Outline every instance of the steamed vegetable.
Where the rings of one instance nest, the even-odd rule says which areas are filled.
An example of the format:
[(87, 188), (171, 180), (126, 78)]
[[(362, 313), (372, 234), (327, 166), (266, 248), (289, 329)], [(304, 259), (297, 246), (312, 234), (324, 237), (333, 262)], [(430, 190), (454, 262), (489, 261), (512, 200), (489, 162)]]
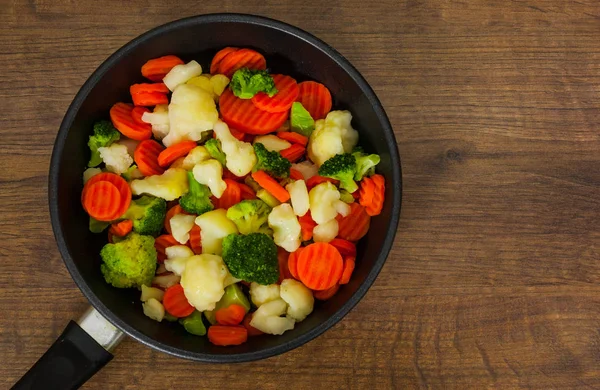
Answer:
[(291, 143), (275, 135), (270, 134), (268, 135), (261, 135), (254, 138), (253, 144), (255, 145), (259, 143), (263, 145), (265, 149), (271, 152), (279, 152), (290, 147)]
[(192, 172), (187, 172), (189, 187), (189, 191), (180, 198), (179, 203), (184, 210), (190, 213), (199, 215), (204, 213), (213, 209), (213, 205), (210, 199), (211, 192), (207, 186), (196, 181)]
[(234, 73), (231, 79), (230, 88), (236, 97), (243, 99), (250, 99), (258, 93), (263, 92), (271, 96), (277, 93), (277, 90), (272, 76), (265, 70), (251, 70), (247, 68), (241, 68)]
[(320, 167), (318, 172), (320, 176), (327, 177), (340, 181), (340, 188), (346, 190), (351, 193), (355, 192), (359, 188), (354, 179), (356, 172), (356, 160), (353, 154), (344, 153), (336, 155), (325, 161)]
[(251, 144), (246, 142), (241, 141), (232, 136), (228, 126), (224, 122), (218, 121), (214, 126), (214, 132), (217, 138), (221, 143), (222, 150), (226, 156), (226, 166), (230, 172), (239, 177), (243, 176), (249, 173), (256, 163), (257, 159), (253, 148)]
[(106, 120), (102, 120), (95, 123), (93, 127), (93, 134), (89, 138), (88, 143), (91, 153), (90, 159), (88, 163), (88, 167), (95, 167), (102, 163), (102, 159), (98, 151), (98, 148), (103, 147), (108, 147), (114, 142), (120, 140), (120, 134), (114, 127), (110, 121)]
[(186, 64), (180, 64), (173, 67), (163, 79), (164, 84), (172, 91), (175, 91), (176, 87), (187, 82), (189, 80), (193, 78), (202, 74), (202, 67), (195, 61), (191, 61)]
[(192, 172), (195, 180), (202, 185), (208, 186), (211, 192), (216, 198), (220, 198), (227, 187), (226, 183), (222, 178), (223, 168), (217, 160), (213, 159), (209, 159), (198, 163), (194, 167)]
[(291, 205), (284, 203), (273, 208), (269, 215), (268, 220), (269, 225), (273, 230), (273, 238), (276, 244), (289, 252), (293, 252), (298, 249), (301, 243), (300, 236), (301, 232), (301, 228), (296, 216)]
[(291, 164), (288, 160), (284, 158), (276, 151), (268, 151), (262, 143), (254, 143), (254, 150), (256, 154), (257, 162), (253, 169), (254, 171), (262, 170), (271, 176), (277, 178), (288, 178)]
[(128, 209), (122, 218), (133, 220), (133, 229), (135, 233), (146, 235), (158, 235), (162, 228), (166, 213), (166, 203), (164, 199), (150, 196), (143, 196), (138, 199), (132, 200)]
[(286, 302), (280, 298), (261, 305), (254, 314), (250, 323), (251, 326), (267, 334), (280, 335), (286, 331), (294, 328), (295, 323), (294, 319), (287, 317), (280, 317), (285, 314), (286, 314), (288, 306)]
[(227, 209), (227, 218), (234, 222), (241, 234), (262, 233), (272, 235), (272, 231), (268, 225), (268, 218), (271, 208), (266, 203), (259, 199), (252, 200), (244, 200)]
[(253, 282), (250, 287), (250, 296), (253, 304), (258, 307), (266, 303), (280, 298), (280, 286), (277, 284), (263, 285)]
[(157, 253), (154, 247), (154, 241), (153, 237), (140, 235), (136, 233), (130, 233), (125, 239), (117, 243), (111, 244), (106, 244), (102, 249), (100, 253), (102, 260), (101, 271), (107, 283), (119, 288), (127, 288), (134, 287), (141, 288), (142, 285), (150, 285), (154, 276), (157, 260)]
[(347, 111), (332, 111), (327, 115), (326, 119), (317, 120), (315, 124), (315, 129), (310, 136), (307, 152), (310, 159), (316, 164), (320, 166), (327, 160), (338, 154), (350, 153), (358, 141), (358, 133), (351, 125), (352, 115)]
[(313, 131), (315, 127), (315, 122), (308, 111), (303, 107), (302, 103), (298, 102), (294, 102), (291, 109), (290, 118), (290, 124), (291, 130), (295, 132), (303, 135), (309, 137)]
[(133, 180), (130, 184), (132, 192), (135, 195), (147, 194), (162, 198), (167, 201), (174, 200), (180, 197), (188, 191), (188, 182), (187, 173), (184, 169), (178, 168), (170, 168), (161, 175), (150, 176), (140, 180)]
[(143, 122), (148, 123), (152, 126), (152, 133), (156, 139), (161, 140), (166, 137), (169, 132), (170, 126), (169, 121), (168, 104), (160, 104), (156, 105), (152, 113), (143, 113), (141, 118)]
[(125, 145), (121, 145), (117, 143), (114, 143), (107, 147), (100, 147), (96, 150), (99, 153), (102, 160), (105, 164), (108, 171), (118, 174), (121, 174), (127, 171), (129, 167), (133, 164), (133, 158), (129, 155), (127, 147)]
[(375, 168), (380, 161), (380, 156), (376, 154), (366, 154), (360, 149), (355, 148), (352, 154), (356, 161), (356, 172), (354, 176), (354, 180), (358, 181), (362, 180), (366, 176), (372, 176), (375, 172)]
[(271, 284), (276, 282), (279, 277), (279, 272), (276, 246), (272, 239), (267, 235), (262, 233), (252, 233), (247, 235), (231, 234), (224, 238), (222, 244), (223, 258), (233, 276), (249, 282), (256, 282), (260, 284)]
[(280, 293), (281, 298), (288, 304), (287, 312), (287, 316), (298, 322), (302, 321), (313, 311), (314, 303), (314, 299), (311, 291), (299, 281), (292, 279), (286, 279), (281, 282)]
[(211, 138), (206, 142), (204, 146), (208, 152), (209, 156), (217, 160), (224, 168), (226, 165), (226, 156), (222, 149), (221, 141), (215, 138)]
[(312, 219), (318, 224), (323, 224), (335, 218), (340, 210), (345, 213), (349, 212), (349, 205), (340, 200), (340, 194), (336, 187), (331, 182), (324, 182), (311, 189), (309, 193), (310, 209)]
[(194, 255), (188, 259), (181, 277), (181, 283), (186, 297), (190, 304), (199, 311), (213, 310), (218, 302), (224, 294), (224, 283), (228, 273), (227, 268), (220, 256), (208, 254)]
[(201, 233), (202, 249), (203, 253), (214, 254), (220, 255), (223, 251), (222, 242), (225, 237), (231, 234), (237, 234), (238, 232), (237, 226), (232, 221), (227, 218), (225, 209), (216, 209), (203, 214), (196, 218), (195, 223), (201, 228)]

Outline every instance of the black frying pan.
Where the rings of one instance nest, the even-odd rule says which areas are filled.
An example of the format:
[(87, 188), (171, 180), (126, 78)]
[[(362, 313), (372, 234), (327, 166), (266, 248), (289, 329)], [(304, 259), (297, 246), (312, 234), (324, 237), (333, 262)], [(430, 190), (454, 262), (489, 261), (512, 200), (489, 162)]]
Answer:
[[(50, 165), (49, 200), (52, 224), (59, 250), (72, 277), (93, 307), (78, 323), (72, 321), (54, 345), (14, 387), (19, 389), (42, 388), (68, 389), (80, 386), (113, 357), (108, 351), (116, 345), (124, 333), (150, 347), (186, 359), (216, 363), (251, 361), (283, 353), (310, 341), (341, 320), (364, 295), (382, 268), (393, 242), (399, 218), (402, 186), (400, 161), (392, 128), (378, 99), (368, 84), (354, 67), (335, 50), (315, 37), (295, 27), (276, 21), (256, 16), (233, 14), (215, 14), (187, 18), (158, 27), (131, 41), (106, 60), (85, 83), (68, 109), (57, 136)], [(129, 100), (129, 85), (143, 81), (140, 71), (141, 65), (149, 59), (173, 53), (187, 60), (194, 59), (207, 67), (216, 50), (226, 46), (252, 47), (265, 54), (269, 68), (274, 72), (289, 74), (301, 81), (311, 79), (324, 83), (332, 92), (335, 109), (349, 109), (353, 115), (353, 126), (360, 132), (360, 143), (367, 151), (380, 154), (382, 160), (377, 169), (387, 178), (386, 201), (382, 215), (374, 218), (367, 236), (358, 245), (357, 265), (351, 282), (343, 287), (331, 300), (319, 303), (309, 317), (281, 336), (262, 336), (250, 338), (246, 344), (233, 347), (219, 347), (210, 344), (206, 338), (190, 335), (177, 323), (158, 323), (143, 315), (138, 291), (117, 289), (106, 284), (100, 272), (99, 250), (106, 242), (106, 235), (94, 235), (87, 230), (88, 218), (80, 204), (83, 171), (89, 158), (87, 140), (93, 122), (106, 116), (113, 102)]]

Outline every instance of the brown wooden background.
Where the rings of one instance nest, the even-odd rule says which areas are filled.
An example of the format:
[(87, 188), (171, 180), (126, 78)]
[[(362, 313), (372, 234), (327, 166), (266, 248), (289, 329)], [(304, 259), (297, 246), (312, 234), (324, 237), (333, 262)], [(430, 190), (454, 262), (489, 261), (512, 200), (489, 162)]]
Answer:
[(365, 0), (294, 1), (196, 2), (189, 1), (3, 0), (0, 7), (0, 207), (0, 387), (7, 388), (44, 352), (70, 318), (78, 317), (87, 304), (65, 269), (52, 237), (47, 206), (47, 172), (53, 141), (66, 107), (89, 74), (113, 51), (147, 29), (181, 17), (210, 12), (251, 12), (280, 19), (306, 29), (334, 46), (357, 66), (378, 93), (394, 125), (403, 162), (405, 188), (401, 222), (394, 248), (381, 275), (363, 301), (343, 321), (317, 340), (282, 356), (255, 363), (232, 365), (197, 364), (166, 356), (127, 339), (118, 349), (114, 361), (85, 386), (90, 389), (363, 389), (446, 388), (450, 389), (525, 388), (547, 389), (600, 388), (600, 104), (600, 1), (594, 0), (567, 1), (563, 0), (380, 0), (369, 6)]

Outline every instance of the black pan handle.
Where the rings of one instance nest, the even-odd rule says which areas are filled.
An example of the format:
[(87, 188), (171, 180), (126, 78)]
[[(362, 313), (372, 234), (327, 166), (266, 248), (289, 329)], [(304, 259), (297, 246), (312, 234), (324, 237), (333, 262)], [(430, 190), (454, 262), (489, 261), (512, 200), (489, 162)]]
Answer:
[(106, 349), (111, 349), (119, 343), (124, 335), (107, 321), (94, 309), (89, 309), (78, 323), (70, 321), (63, 332), (48, 350), (12, 388), (14, 390), (46, 390), (55, 389), (60, 390), (77, 389), (110, 361), (114, 356)]

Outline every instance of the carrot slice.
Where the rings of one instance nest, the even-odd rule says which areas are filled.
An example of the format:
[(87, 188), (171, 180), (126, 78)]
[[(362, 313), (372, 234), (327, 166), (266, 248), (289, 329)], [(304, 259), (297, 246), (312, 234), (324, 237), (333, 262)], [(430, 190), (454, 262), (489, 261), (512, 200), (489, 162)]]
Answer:
[(196, 141), (182, 141), (163, 150), (158, 156), (157, 160), (159, 165), (164, 168), (167, 167), (179, 158), (185, 156), (193, 149), (197, 146)]
[(150, 110), (145, 107), (137, 106), (132, 109), (132, 118), (134, 121), (136, 123), (143, 126), (148, 126), (151, 130), (151, 125), (147, 123), (142, 120), (142, 117), (144, 113), (150, 113)]
[(306, 186), (309, 191), (317, 185), (328, 181), (337, 186), (340, 183), (337, 180), (317, 175), (310, 177), (306, 182)]
[(281, 132), (277, 133), (277, 137), (287, 141), (305, 146), (308, 144), (308, 137), (298, 133), (289, 131), (285, 131), (287, 132)]
[(366, 208), (372, 203), (375, 190), (375, 184), (372, 179), (368, 177), (364, 177), (360, 182), (359, 199), (359, 203)]
[[(365, 177), (361, 183), (361, 189), (359, 193), (359, 201), (361, 205), (365, 206), (367, 214), (371, 216), (375, 216), (380, 214), (382, 210), (385, 197), (385, 178), (379, 174), (374, 174), (371, 178)], [(365, 190), (363, 190), (363, 182), (366, 178), (370, 180), (370, 184), (365, 184)], [(369, 190), (366, 190), (368, 186)]]
[(179, 58), (173, 55), (165, 56), (149, 60), (142, 66), (141, 71), (142, 75), (147, 78), (153, 81), (161, 81), (166, 75), (174, 66), (184, 64), (184, 62)]
[(335, 238), (329, 242), (332, 245), (338, 249), (338, 250), (343, 257), (348, 256), (355, 257), (356, 255), (356, 246), (353, 242), (343, 239), (339, 238)]
[(339, 214), (336, 218), (339, 226), (338, 237), (351, 241), (357, 241), (366, 235), (369, 229), (370, 223), (370, 217), (363, 206), (355, 202), (350, 204), (351, 210), (350, 214), (344, 218)]
[(148, 124), (142, 125), (133, 120), (132, 116), (133, 106), (125, 103), (115, 103), (110, 110), (110, 117), (114, 127), (127, 137), (136, 140), (143, 140), (150, 139), (152, 136), (151, 126), (148, 126)]
[(194, 254), (198, 255), (202, 254), (201, 234), (201, 230), (199, 226), (195, 224), (194, 225), (189, 234), (190, 234), (189, 243), (188, 243)]
[(121, 202), (117, 217), (113, 219), (116, 219), (121, 216), (126, 212), (129, 207), (131, 200), (132, 195), (131, 190), (128, 183), (119, 175), (112, 173), (108, 172), (104, 172), (94, 176), (87, 181), (82, 192), (82, 205), (86, 194), (87, 190), (92, 184), (103, 181), (106, 181), (114, 185), (119, 191), (121, 198)]
[(297, 270), (298, 259), (301, 253), (304, 249), (304, 247), (299, 247), (296, 251), (289, 254), (288, 261), (288, 269), (290, 273), (291, 276), (296, 279), (299, 279), (298, 275)]
[(134, 106), (154, 106), (160, 104), (168, 104), (168, 98), (166, 94), (155, 92), (142, 92), (131, 96)]
[(242, 344), (247, 341), (248, 335), (248, 330), (243, 326), (239, 325), (231, 326), (217, 325), (213, 325), (209, 327), (207, 335), (210, 342), (215, 345), (220, 346), (238, 345)]
[(154, 140), (150, 139), (141, 141), (137, 146), (134, 152), (134, 160), (143, 176), (161, 175), (165, 170), (158, 164), (158, 158), (164, 149), (162, 145)]
[(144, 83), (134, 84), (130, 86), (130, 92), (132, 96), (141, 93), (151, 93), (153, 92), (166, 94), (170, 92), (169, 88), (165, 84), (161, 82), (162, 83)]
[(88, 187), (85, 193), (83, 201), (83, 207), (89, 215), (99, 221), (110, 221), (119, 217), (119, 211), (121, 200), (121, 196), (117, 187), (112, 183), (105, 181), (99, 181)]
[(254, 70), (266, 70), (266, 61), (263, 55), (254, 50), (245, 48), (231, 52), (224, 57), (218, 64), (218, 73), (226, 75), (230, 79), (237, 70), (245, 67)]
[(355, 257), (349, 257), (351, 256), (344, 258), (344, 264), (341, 279), (340, 277), (339, 283), (340, 285), (349, 283), (350, 279), (355, 267)]
[(278, 247), (277, 250), (277, 255), (278, 259), (280, 276), (279, 277), (278, 283), (280, 283), (285, 279), (293, 278), (288, 267), (290, 253), (282, 248)]
[(244, 319), (246, 313), (246, 309), (242, 306), (237, 304), (232, 304), (227, 307), (216, 310), (215, 315), (216, 321), (221, 325), (239, 325)]
[(166, 311), (170, 314), (174, 316), (179, 318), (188, 316), (193, 313), (195, 309), (188, 301), (184, 293), (183, 287), (179, 284), (176, 284), (168, 288), (167, 288), (163, 297), (163, 304)]
[(241, 201), (241, 190), (239, 185), (236, 181), (229, 179), (223, 179), (227, 185), (227, 187), (221, 196), (221, 198), (218, 198), (215, 205), (215, 208), (227, 209)]
[(337, 284), (342, 274), (343, 268), (343, 259), (338, 250), (333, 246), (328, 243), (318, 242), (309, 245), (300, 253), (297, 264), (297, 273), (300, 280), (305, 286), (313, 290), (325, 290), (330, 288)]
[(263, 92), (260, 92), (251, 99), (252, 103), (258, 108), (265, 111), (273, 113), (288, 111), (298, 96), (299, 90), (296, 80), (289, 76), (280, 74), (272, 75), (277, 93), (271, 97), (267, 94)]
[(222, 60), (229, 54), (239, 50), (239, 48), (235, 47), (225, 47), (216, 53), (212, 60), (210, 68), (210, 73), (214, 75), (214, 74), (218, 73), (219, 65)]
[(280, 151), (281, 156), (287, 159), (291, 162), (294, 163), (298, 161), (304, 156), (306, 152), (306, 148), (298, 144), (292, 144), (291, 146), (285, 149)]
[(178, 204), (169, 209), (165, 215), (164, 226), (165, 229), (170, 235), (172, 232), (170, 224), (170, 221), (173, 216), (179, 214), (185, 214), (190, 215)]
[(249, 200), (256, 199), (256, 195), (253, 189), (252, 188), (244, 183), (238, 183), (239, 188), (240, 186), (241, 195), (241, 199), (244, 200)]
[(253, 313), (248, 313), (245, 317), (242, 324), (247, 330), (248, 334), (248, 336), (258, 336), (264, 334), (263, 332), (251, 326), (250, 323), (252, 319), (253, 315)]
[(130, 232), (131, 232), (133, 226), (133, 222), (130, 220), (125, 220), (111, 224), (110, 230), (112, 234), (120, 237), (124, 237), (126, 235)]
[(294, 180), (304, 180), (304, 176), (303, 175), (299, 170), (292, 168), (290, 168), (290, 178)]
[(250, 99), (240, 99), (234, 95), (231, 90), (226, 89), (219, 99), (219, 107), (222, 118), (229, 126), (247, 134), (251, 134), (260, 135), (272, 132), (279, 128), (287, 119), (289, 115), (289, 112), (271, 113), (259, 109), (254, 106)]
[(301, 227), (301, 235), (302, 241), (307, 241), (311, 239), (313, 235), (313, 231), (317, 224), (312, 218), (310, 211), (308, 211), (305, 215), (298, 218), (299, 223)]
[(177, 245), (182, 245), (176, 241), (174, 237), (170, 234), (165, 234), (157, 237), (154, 244), (155, 248), (157, 252), (159, 263), (163, 263), (166, 258), (166, 248)]
[(339, 283), (334, 285), (334, 286), (326, 290), (321, 290), (313, 291), (313, 295), (315, 299), (323, 301), (327, 300), (334, 296), (338, 291), (340, 287)]
[(332, 105), (332, 98), (329, 89), (322, 84), (314, 81), (306, 81), (298, 84), (299, 89), (299, 93), (296, 101), (300, 102), (307, 111), (308, 111), (314, 120), (322, 119), (331, 111)]
[(262, 170), (260, 170), (252, 173), (252, 177), (258, 184), (282, 203), (287, 202), (290, 198), (289, 192), (274, 179)]

